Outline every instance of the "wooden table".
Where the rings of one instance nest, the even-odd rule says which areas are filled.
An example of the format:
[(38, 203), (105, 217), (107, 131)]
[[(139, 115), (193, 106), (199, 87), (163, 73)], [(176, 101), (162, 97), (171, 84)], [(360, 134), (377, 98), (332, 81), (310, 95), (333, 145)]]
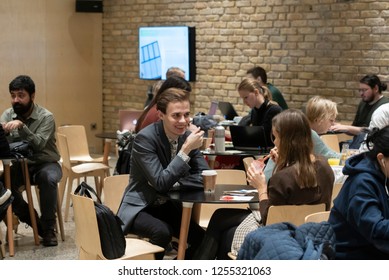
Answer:
[(111, 145), (112, 140), (116, 140), (117, 139), (117, 135), (116, 132), (103, 132), (95, 135), (96, 137), (105, 139), (104, 140), (104, 144), (103, 159), (103, 163), (109, 166), (108, 162), (110, 153)]
[(181, 201), (183, 204), (180, 232), (178, 249), (177, 258), (179, 260), (183, 260), (185, 256), (185, 251), (186, 247), (189, 228), (192, 212), (192, 208), (194, 203), (207, 203), (224, 204), (229, 203), (233, 204), (252, 203), (259, 202), (258, 194), (253, 192), (253, 197), (250, 201), (244, 200), (223, 200), (219, 199), (224, 195), (225, 190), (226, 191), (247, 189), (251, 190), (255, 188), (247, 185), (222, 185), (216, 185), (215, 192), (213, 193), (204, 192), (203, 190), (190, 190), (174, 191), (167, 194), (169, 199), (174, 200)]

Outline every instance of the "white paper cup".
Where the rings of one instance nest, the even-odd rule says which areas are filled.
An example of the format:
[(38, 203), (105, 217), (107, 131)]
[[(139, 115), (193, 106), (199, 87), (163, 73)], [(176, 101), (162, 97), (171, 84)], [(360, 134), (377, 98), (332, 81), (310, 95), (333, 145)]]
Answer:
[(216, 170), (203, 170), (202, 174), (203, 178), (204, 190), (206, 192), (214, 192), (215, 190), (216, 180), (217, 174)]

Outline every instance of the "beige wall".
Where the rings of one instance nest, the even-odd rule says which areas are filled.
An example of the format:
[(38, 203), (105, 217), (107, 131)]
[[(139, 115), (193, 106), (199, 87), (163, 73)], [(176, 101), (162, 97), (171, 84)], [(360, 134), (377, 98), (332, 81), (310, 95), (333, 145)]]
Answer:
[(301, 108), (312, 95), (322, 95), (338, 102), (339, 120), (351, 120), (354, 116), (359, 99), (357, 90), (360, 77), (368, 73), (379, 74), (383, 81), (389, 81), (388, 67), (389, 63), (389, 1), (360, 0), (356, 1), (344, 0), (307, 0), (303, 1), (287, 0), (258, 0), (216, 1), (200, 0), (196, 1), (182, 0), (171, 1), (167, 0), (104, 0), (103, 43), (104, 64), (103, 68), (104, 128), (115, 129), (118, 109), (123, 108), (141, 109), (145, 100), (147, 86), (153, 82), (141, 81), (138, 77), (138, 27), (150, 25), (187, 25), (196, 27), (197, 80), (193, 85), (193, 112), (208, 110), (210, 100), (215, 99), (233, 101), (242, 114), (249, 109), (241, 104), (235, 89), (247, 69), (256, 65), (262, 65), (268, 72), (270, 81), (282, 91), (290, 107)]
[[(102, 129), (102, 14), (75, 13), (75, 0), (1, 0), (0, 5), (1, 16), (0, 21), (1, 30), (0, 43), (0, 87), (2, 94), (0, 100), (0, 112), (10, 105), (8, 85), (13, 78), (20, 74), (26, 74), (32, 77), (36, 84), (36, 102), (47, 108), (55, 114), (57, 126), (65, 124), (82, 124), (86, 127), (92, 152), (96, 150), (100, 151), (102, 141), (93, 136)], [(97, 123), (97, 130), (90, 130), (90, 123)]]

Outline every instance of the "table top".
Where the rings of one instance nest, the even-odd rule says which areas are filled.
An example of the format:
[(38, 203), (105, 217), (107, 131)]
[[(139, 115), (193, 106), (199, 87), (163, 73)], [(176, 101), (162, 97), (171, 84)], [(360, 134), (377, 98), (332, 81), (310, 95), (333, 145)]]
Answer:
[(263, 156), (268, 155), (268, 151), (266, 154), (266, 152), (251, 150), (253, 151), (248, 150), (246, 151), (240, 150), (226, 149), (226, 151), (224, 152), (217, 152), (213, 149), (208, 149), (204, 150), (200, 150), (203, 155), (208, 155), (213, 156), (211, 155), (220, 156), (228, 156), (232, 155), (243, 156)]
[(110, 139), (117, 139), (117, 133), (112, 131), (113, 132), (104, 132), (95, 134), (95, 136), (99, 138)]
[(205, 203), (213, 203), (215, 204), (220, 203), (224, 204), (229, 203), (233, 204), (236, 203), (252, 203), (259, 202), (258, 193), (251, 193), (247, 196), (253, 196), (252, 200), (248, 200), (240, 199), (235, 196), (235, 199), (229, 199), (225, 200), (219, 199), (225, 195), (224, 191), (250, 190), (254, 190), (254, 188), (248, 185), (233, 185), (221, 184), (215, 186), (215, 192), (211, 193), (206, 192), (202, 189), (198, 190), (190, 190), (172, 191), (167, 193), (168, 197), (173, 200), (178, 200), (182, 202)]

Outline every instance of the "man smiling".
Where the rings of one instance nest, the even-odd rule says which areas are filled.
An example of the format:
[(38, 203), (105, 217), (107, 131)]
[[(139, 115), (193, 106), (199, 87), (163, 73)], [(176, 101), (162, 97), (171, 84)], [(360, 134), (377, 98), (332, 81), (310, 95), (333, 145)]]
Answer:
[[(132, 152), (130, 182), (125, 192), (118, 214), (124, 224), (122, 228), (125, 234), (132, 233), (148, 238), (150, 242), (166, 249), (173, 236), (179, 237), (182, 208), (181, 203), (167, 200), (163, 195), (171, 190), (191, 187), (198, 188), (203, 188), (201, 172), (209, 167), (198, 149), (202, 144), (203, 132), (199, 128), (189, 133), (190, 110), (189, 93), (181, 89), (169, 88), (159, 95), (157, 101), (157, 108), (160, 120), (142, 129), (135, 138)], [(190, 252), (201, 242), (204, 232), (198, 224), (191, 222), (189, 230), (188, 242), (191, 245), (188, 250), (188, 256), (190, 259)], [(162, 259), (165, 253), (158, 253), (155, 258)]]

